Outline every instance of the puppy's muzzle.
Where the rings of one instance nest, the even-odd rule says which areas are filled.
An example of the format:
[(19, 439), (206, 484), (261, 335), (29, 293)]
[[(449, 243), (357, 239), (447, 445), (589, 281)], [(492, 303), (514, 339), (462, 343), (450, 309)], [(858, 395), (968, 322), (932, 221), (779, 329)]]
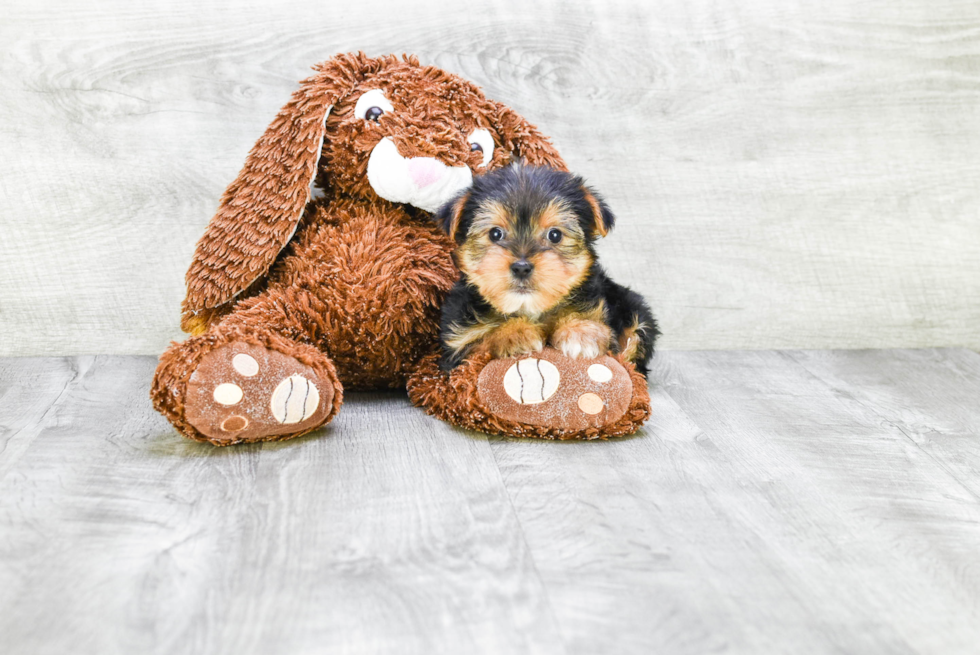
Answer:
[(532, 274), (534, 267), (531, 263), (526, 260), (522, 259), (511, 264), (510, 271), (515, 278), (520, 281), (526, 281)]

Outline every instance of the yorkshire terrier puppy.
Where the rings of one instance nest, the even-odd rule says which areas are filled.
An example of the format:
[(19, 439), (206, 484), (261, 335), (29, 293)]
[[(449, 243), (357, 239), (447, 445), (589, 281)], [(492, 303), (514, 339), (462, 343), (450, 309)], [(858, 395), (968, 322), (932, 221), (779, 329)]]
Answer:
[(594, 241), (608, 233), (616, 219), (601, 198), (584, 184), (582, 178), (553, 169), (513, 165), (475, 178), (472, 187), (440, 209), (435, 218), (458, 245), (454, 256), (462, 275), (444, 302), (441, 322), (442, 368), (449, 371), (473, 353), (488, 351), (497, 358), (511, 357), (552, 346), (570, 357), (594, 358), (607, 352), (620, 353), (645, 376), (659, 331), (651, 311), (641, 296), (609, 279), (596, 259)]

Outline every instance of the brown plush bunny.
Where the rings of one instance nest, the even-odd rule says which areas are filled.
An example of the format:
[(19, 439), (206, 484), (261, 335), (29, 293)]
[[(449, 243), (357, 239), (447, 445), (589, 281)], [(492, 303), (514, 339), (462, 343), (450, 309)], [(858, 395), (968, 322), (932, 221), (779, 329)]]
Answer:
[(414, 56), (370, 58), (360, 53), (340, 55), (315, 67), (316, 75), (304, 81), (253, 148), (239, 176), (228, 188), (196, 251), (188, 273), (181, 326), (193, 336), (163, 353), (150, 393), (156, 407), (187, 437), (220, 445), (289, 438), (311, 431), (332, 419), (341, 406), (343, 389), (409, 387), (412, 399), (446, 420), (477, 429), (558, 438), (609, 436), (633, 431), (649, 414), (646, 382), (630, 365), (605, 357), (615, 376), (601, 392), (607, 404), (584, 420), (567, 421), (568, 407), (590, 383), (574, 381), (575, 370), (584, 375), (586, 363), (546, 351), (567, 381), (547, 406), (562, 409), (543, 413), (541, 405), (509, 404), (504, 384), (508, 361), (472, 361), (445, 375), (435, 366), (440, 302), (459, 275), (451, 258), (453, 245), (428, 215), (471, 183), (472, 176), (504, 165), (513, 158), (565, 170), (565, 165), (550, 143), (532, 126), (506, 106), (486, 99), (476, 85), (436, 68), (421, 66)]

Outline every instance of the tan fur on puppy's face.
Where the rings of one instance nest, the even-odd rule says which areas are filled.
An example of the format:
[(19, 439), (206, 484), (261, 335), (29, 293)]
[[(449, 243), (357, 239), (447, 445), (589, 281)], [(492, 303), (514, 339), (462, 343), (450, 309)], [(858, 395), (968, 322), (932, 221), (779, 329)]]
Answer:
[[(466, 239), (457, 252), (457, 260), (460, 268), (476, 286), (484, 298), (500, 313), (535, 317), (553, 308), (586, 277), (593, 260), (580, 226), (574, 215), (558, 202), (551, 202), (523, 220), (514, 209), (490, 200), (476, 212)], [(523, 282), (511, 273), (511, 265), (523, 259), (534, 267), (530, 277)], [(549, 241), (548, 234), (551, 229), (559, 229), (564, 236), (557, 245)], [(495, 227), (505, 234), (499, 242), (493, 242), (489, 236)]]

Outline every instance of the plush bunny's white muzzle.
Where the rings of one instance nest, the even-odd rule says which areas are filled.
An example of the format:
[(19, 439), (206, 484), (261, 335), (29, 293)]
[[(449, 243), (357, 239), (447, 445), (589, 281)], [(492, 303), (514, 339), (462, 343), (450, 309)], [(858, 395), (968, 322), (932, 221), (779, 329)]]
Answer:
[(368, 181), (378, 196), (391, 202), (406, 203), (432, 213), (452, 198), (459, 192), (472, 184), (472, 174), (468, 166), (449, 167), (435, 158), (423, 157), (403, 158), (391, 137), (385, 137), (373, 149), (368, 162), (367, 173)]

